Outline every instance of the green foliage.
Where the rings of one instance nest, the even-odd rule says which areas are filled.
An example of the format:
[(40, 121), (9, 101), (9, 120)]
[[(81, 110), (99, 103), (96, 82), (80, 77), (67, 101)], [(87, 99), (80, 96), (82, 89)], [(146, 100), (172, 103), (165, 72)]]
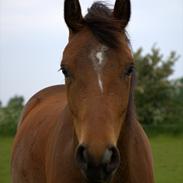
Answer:
[(180, 125), (183, 126), (183, 112), (182, 114), (183, 108), (183, 78), (182, 78), (172, 81), (173, 90), (172, 91), (171, 100), (168, 101), (167, 110), (167, 114), (165, 120), (165, 121), (169, 121), (169, 123), (173, 124), (175, 123)]
[[(165, 60), (161, 53), (159, 49), (153, 47), (150, 54), (142, 55), (142, 49), (137, 50), (137, 51), (134, 55), (136, 63), (137, 71), (137, 83), (136, 94), (135, 101), (136, 99), (137, 112), (139, 119), (141, 123), (147, 126), (156, 127), (166, 126), (167, 130), (170, 127), (171, 130), (174, 124), (177, 126), (178, 123), (183, 126), (182, 123), (183, 116), (181, 112), (183, 108), (183, 87), (182, 89), (183, 83), (179, 84), (183, 81), (183, 79), (172, 82), (169, 78), (173, 72), (173, 67), (175, 63), (178, 58), (177, 54), (175, 52), (171, 52), (169, 56)], [(178, 129), (176, 127), (175, 132)]]
[(16, 96), (12, 98), (11, 98), (8, 103), (6, 107), (0, 107), (0, 135), (14, 135), (16, 132), (17, 125), (20, 115), (21, 112), (23, 108), (23, 104), (24, 100), (23, 97)]

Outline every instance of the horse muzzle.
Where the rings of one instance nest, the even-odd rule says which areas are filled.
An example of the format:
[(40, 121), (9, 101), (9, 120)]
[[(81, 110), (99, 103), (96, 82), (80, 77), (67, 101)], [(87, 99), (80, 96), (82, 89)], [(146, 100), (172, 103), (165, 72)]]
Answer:
[(90, 154), (87, 147), (83, 145), (79, 145), (76, 150), (76, 155), (75, 155), (77, 166), (78, 164), (81, 170), (81, 171), (88, 180), (88, 181), (93, 183), (105, 182), (109, 181), (112, 177), (112, 176), (118, 168), (120, 164), (120, 156), (119, 151), (115, 146), (111, 146), (105, 150), (99, 161), (96, 161), (95, 157)]

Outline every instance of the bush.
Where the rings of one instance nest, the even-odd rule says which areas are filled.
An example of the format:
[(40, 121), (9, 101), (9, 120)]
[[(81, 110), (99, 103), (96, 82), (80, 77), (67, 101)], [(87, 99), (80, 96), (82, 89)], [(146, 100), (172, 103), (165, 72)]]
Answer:
[(23, 108), (23, 104), (24, 100), (23, 97), (16, 96), (12, 98), (11, 98), (8, 103), (6, 107), (2, 107), (2, 104), (0, 107), (0, 135), (15, 135), (18, 121), (22, 110)]

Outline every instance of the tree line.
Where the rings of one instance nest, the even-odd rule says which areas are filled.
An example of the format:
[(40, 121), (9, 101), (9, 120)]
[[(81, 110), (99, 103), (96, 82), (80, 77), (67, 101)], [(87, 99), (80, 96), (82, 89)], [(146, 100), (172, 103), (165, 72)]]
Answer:
[(183, 78), (174, 79), (170, 79), (173, 73), (173, 69), (175, 64), (179, 57), (175, 52), (171, 52), (165, 59), (158, 48), (153, 47), (150, 53), (143, 55), (143, 51), (144, 50), (140, 49), (135, 52), (134, 57), (136, 61), (137, 79), (137, 83), (135, 95), (135, 99), (138, 118), (139, 120), (148, 131), (178, 133), (183, 132), (183, 82)]
[[(137, 117), (147, 131), (167, 131), (175, 133), (183, 132), (183, 77), (173, 80), (169, 78), (173, 73), (173, 68), (176, 62), (179, 58), (175, 52), (171, 52), (166, 58), (161, 54), (160, 49), (153, 47), (149, 53), (143, 55), (143, 49), (141, 48), (137, 50), (134, 54), (134, 58), (136, 63), (136, 72), (137, 80), (135, 94), (135, 101), (137, 113)], [(24, 104), (24, 98), (21, 96), (15, 96), (9, 100), (6, 106), (2, 106), (0, 101), (0, 135), (14, 135), (16, 131), (17, 124), (21, 114)]]

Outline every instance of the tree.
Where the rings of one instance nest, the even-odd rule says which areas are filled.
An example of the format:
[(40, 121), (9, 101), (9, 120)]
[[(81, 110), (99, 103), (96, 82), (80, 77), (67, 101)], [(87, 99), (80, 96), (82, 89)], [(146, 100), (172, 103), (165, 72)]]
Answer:
[(169, 100), (169, 104), (167, 106), (167, 113), (166, 118), (167, 119), (164, 119), (170, 123), (176, 124), (175, 123), (179, 125), (179, 127), (183, 127), (183, 112), (182, 114), (183, 108), (183, 77), (178, 79), (177, 79), (173, 81), (172, 82), (173, 89), (172, 92), (171, 100)]
[(23, 104), (24, 100), (23, 97), (18, 96), (14, 96), (16, 97), (11, 98), (8, 103), (6, 107), (1, 107), (0, 110), (0, 135), (14, 135), (16, 131), (17, 124), (20, 116), (20, 114), (23, 108)]
[(144, 124), (155, 125), (165, 122), (167, 111), (167, 104), (168, 104), (172, 94), (172, 89), (173, 87), (168, 77), (173, 73), (173, 66), (176, 61), (178, 57), (175, 52), (171, 52), (169, 56), (165, 59), (157, 48), (153, 47), (150, 53), (145, 55), (142, 54), (142, 49), (137, 50), (134, 55), (136, 63), (137, 77), (136, 100), (137, 112), (140, 122)]

